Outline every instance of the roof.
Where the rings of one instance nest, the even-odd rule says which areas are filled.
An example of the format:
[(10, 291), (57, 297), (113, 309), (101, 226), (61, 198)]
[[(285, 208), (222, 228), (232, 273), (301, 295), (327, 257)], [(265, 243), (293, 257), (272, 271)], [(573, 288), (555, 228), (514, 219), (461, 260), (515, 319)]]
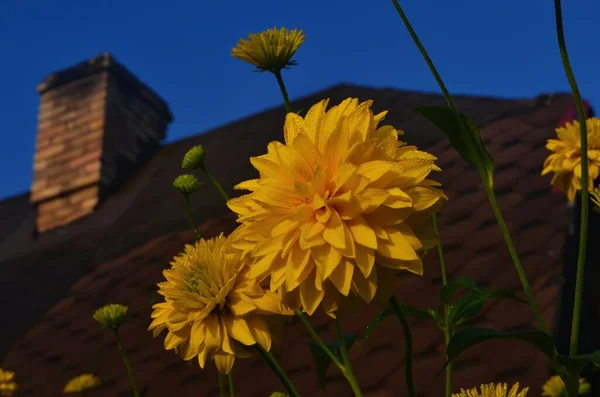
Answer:
[[(90, 314), (106, 302), (129, 304), (133, 319), (123, 327), (123, 339), (131, 355), (138, 382), (147, 388), (146, 397), (168, 395), (217, 395), (214, 371), (185, 366), (178, 357), (163, 350), (161, 338), (153, 339), (147, 329), (153, 296), (163, 268), (192, 236), (185, 230), (187, 224), (180, 197), (168, 188), (172, 179), (180, 173), (179, 164), (184, 153), (193, 145), (202, 144), (207, 151), (207, 165), (231, 194), (233, 185), (255, 175), (247, 157), (264, 153), (268, 141), (281, 140), (284, 109), (279, 107), (166, 146), (91, 215), (68, 226), (39, 236), (34, 235), (34, 213), (26, 194), (0, 202), (0, 214), (5, 221), (0, 226), (0, 279), (5, 287), (0, 289), (0, 310), (10, 321), (3, 327), (0, 348), (1, 366), (17, 372), (23, 396), (57, 396), (66, 380), (82, 372), (94, 372), (106, 381), (107, 387), (94, 395), (127, 396), (127, 384), (112, 336), (94, 324)], [(496, 163), (496, 186), (498, 197), (547, 323), (554, 324), (561, 283), (561, 248), (564, 243), (567, 219), (565, 198), (550, 193), (549, 178), (538, 175), (547, 153), (544, 144), (573, 103), (569, 95), (557, 94), (517, 100), (456, 96), (457, 107), (477, 124)], [(475, 171), (469, 168), (434, 127), (409, 110), (416, 106), (445, 104), (442, 96), (415, 92), (339, 85), (294, 102), (295, 108), (305, 108), (327, 96), (333, 104), (349, 96), (374, 100), (374, 110), (389, 109), (386, 122), (406, 131), (406, 141), (438, 156), (442, 172), (435, 177), (443, 183), (450, 200), (439, 220), (450, 275), (468, 275), (483, 284), (519, 290), (520, 285)], [(506, 342), (489, 342), (465, 354), (455, 367), (455, 389), (493, 380), (516, 380), (538, 388), (549, 370), (543, 357), (526, 345), (506, 356)], [(404, 395), (402, 329), (390, 318), (384, 327), (377, 330), (361, 350), (356, 372), (367, 396), (393, 396)], [(415, 353), (414, 376), (422, 395), (442, 395), (443, 381), (431, 382), (441, 363), (442, 336), (430, 325), (414, 322)], [(427, 255), (423, 277), (400, 273), (397, 283), (397, 296), (421, 308), (434, 305), (441, 282), (435, 253)], [(233, 230), (234, 218), (215, 191), (207, 185), (200, 200), (192, 200), (194, 216), (206, 237)], [(503, 329), (532, 327), (532, 319), (528, 307), (502, 300), (485, 307), (478, 323)], [(281, 360), (303, 395), (318, 395), (308, 348), (282, 352)], [(253, 390), (237, 390), (240, 396), (264, 396), (279, 388), (276, 379), (254, 358), (236, 364), (235, 373), (253, 380)], [(341, 376), (331, 369), (327, 395), (344, 395), (349, 393)], [(364, 326), (380, 308), (372, 307), (364, 315), (348, 320), (348, 330)], [(285, 339), (298, 345), (306, 336), (297, 324), (289, 325)], [(322, 315), (315, 316), (319, 329), (331, 332)]]

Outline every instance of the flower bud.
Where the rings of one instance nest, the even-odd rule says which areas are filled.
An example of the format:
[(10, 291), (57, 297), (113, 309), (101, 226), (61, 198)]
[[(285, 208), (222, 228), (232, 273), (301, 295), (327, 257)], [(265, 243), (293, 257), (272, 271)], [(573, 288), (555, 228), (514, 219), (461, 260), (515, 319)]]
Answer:
[(127, 321), (128, 317), (127, 318), (128, 307), (123, 305), (117, 304), (109, 304), (104, 306), (99, 309), (94, 313), (93, 317), (102, 327), (116, 331), (121, 325)]
[(200, 146), (195, 146), (190, 149), (184, 156), (181, 167), (184, 169), (200, 169), (204, 170), (205, 151), (201, 144)]
[(203, 184), (193, 175), (189, 174), (182, 174), (173, 180), (172, 186), (174, 189), (187, 196), (201, 189)]
[(64, 388), (63, 392), (66, 394), (73, 393), (83, 393), (89, 390), (92, 390), (100, 386), (101, 382), (99, 378), (92, 374), (82, 374), (68, 381)]

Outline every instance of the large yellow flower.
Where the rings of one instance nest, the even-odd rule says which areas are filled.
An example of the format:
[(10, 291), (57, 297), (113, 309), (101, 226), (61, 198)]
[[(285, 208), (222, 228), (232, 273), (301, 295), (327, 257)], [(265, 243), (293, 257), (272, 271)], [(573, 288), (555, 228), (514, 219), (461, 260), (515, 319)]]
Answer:
[(264, 291), (250, 276), (250, 272), (240, 253), (227, 248), (227, 239), (222, 235), (216, 238), (207, 240), (202, 239), (194, 245), (186, 245), (184, 253), (174, 258), (171, 268), (163, 272), (167, 282), (158, 283), (160, 293), (166, 301), (153, 305), (153, 320), (149, 328), (156, 336), (166, 329), (167, 333), (164, 344), (167, 350), (173, 349), (187, 361), (197, 356), (200, 367), (204, 368), (207, 357), (213, 358), (217, 368), (221, 373), (226, 374), (231, 370), (236, 357), (247, 357), (249, 353), (248, 347), (257, 343), (267, 350), (271, 348), (271, 334), (265, 314), (291, 314), (290, 310), (282, 307), (279, 297), (270, 291)]
[(64, 394), (75, 393), (80, 393), (95, 389), (100, 386), (101, 382), (99, 378), (92, 374), (82, 374), (68, 381), (64, 388)]
[(428, 220), (446, 198), (437, 183), (427, 178), (431, 171), (440, 170), (434, 163), (435, 157), (397, 140), (402, 132), (389, 125), (377, 127), (387, 112), (374, 115), (370, 108), (373, 101), (360, 102), (349, 97), (339, 105), (327, 110), (328, 100), (321, 101), (312, 107), (304, 118), (292, 113), (287, 114), (284, 127), (285, 143), (271, 142), (265, 155), (251, 158), (251, 163), (259, 172), (261, 178), (240, 183), (236, 188), (250, 190), (250, 194), (229, 201), (228, 206), (239, 215), (238, 222), (243, 223), (232, 235), (236, 247), (243, 250), (253, 258), (252, 274), (262, 279), (270, 276), (271, 290), (281, 292), (288, 304), (300, 306), (311, 315), (321, 303), (326, 312), (332, 316), (345, 295), (359, 301), (369, 302), (376, 296), (387, 299), (394, 289), (394, 270), (405, 269), (420, 275), (424, 271), (417, 251), (435, 245)]
[(303, 42), (305, 36), (303, 32), (296, 29), (290, 31), (285, 28), (278, 29), (274, 28), (255, 34), (250, 34), (248, 39), (241, 39), (232, 50), (231, 55), (236, 58), (243, 60), (257, 67), (259, 71), (263, 71), (278, 72), (282, 69), (296, 64), (296, 61), (290, 60)]
[(12, 396), (17, 389), (17, 384), (14, 379), (15, 375), (14, 372), (4, 370), (0, 367), (0, 396)]
[(460, 393), (453, 393), (453, 397), (525, 397), (529, 389), (530, 388), (524, 388), (519, 392), (519, 384), (518, 382), (513, 385), (509, 391), (506, 383), (502, 384), (498, 384), (490, 383), (486, 385), (481, 385), (479, 392), (476, 388), (468, 390), (461, 389)]
[[(564, 126), (556, 129), (558, 139), (549, 139), (546, 146), (552, 152), (545, 161), (542, 176), (552, 172), (554, 173), (551, 181), (552, 185), (559, 189), (566, 194), (569, 201), (573, 201), (577, 191), (581, 191), (581, 142), (578, 120), (572, 123), (568, 123)], [(593, 189), (593, 182), (600, 174), (600, 119), (594, 117), (587, 120), (588, 160), (588, 174), (589, 178), (588, 187), (591, 192)]]

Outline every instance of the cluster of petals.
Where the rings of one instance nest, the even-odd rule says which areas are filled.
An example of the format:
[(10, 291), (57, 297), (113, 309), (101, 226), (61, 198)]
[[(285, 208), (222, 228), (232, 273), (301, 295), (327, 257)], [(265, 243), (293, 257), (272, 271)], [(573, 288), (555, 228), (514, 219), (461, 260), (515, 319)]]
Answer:
[[(573, 202), (577, 192), (581, 190), (581, 143), (580, 126), (578, 120), (572, 123), (568, 123), (564, 126), (556, 129), (557, 139), (549, 139), (547, 143), (546, 148), (552, 152), (547, 158), (544, 163), (542, 175), (553, 173), (551, 184), (565, 194), (569, 201)], [(586, 120), (587, 131), (588, 179), (588, 186), (590, 191), (593, 191), (594, 186), (594, 182), (600, 175), (600, 119), (593, 117)]]
[(454, 393), (452, 397), (526, 397), (529, 388), (524, 388), (519, 391), (519, 384), (517, 381), (509, 390), (506, 383), (500, 383), (496, 384), (492, 383), (481, 385), (480, 389), (475, 388), (466, 390), (461, 389), (460, 393)]
[(171, 267), (163, 272), (166, 281), (159, 283), (159, 294), (164, 297), (164, 301), (153, 305), (152, 322), (149, 327), (157, 337), (163, 330), (167, 331), (164, 343), (165, 350), (175, 350), (186, 361), (196, 358), (203, 369), (208, 358), (213, 359), (219, 372), (226, 374), (230, 371), (236, 358), (248, 357), (251, 353), (249, 347), (258, 344), (269, 351), (272, 343), (271, 330), (277, 321), (272, 314), (291, 314), (290, 310), (283, 307), (278, 295), (262, 288), (257, 284), (256, 279), (250, 277), (249, 268), (239, 252), (228, 248), (227, 238), (221, 235), (217, 238), (206, 240), (202, 239), (194, 245), (186, 245), (184, 253), (175, 257), (171, 263)]
[(376, 114), (371, 110), (372, 101), (361, 102), (354, 98), (350, 98), (327, 110), (328, 100), (324, 100), (311, 107), (304, 118), (291, 112), (287, 114), (284, 127), (284, 142), (270, 142), (267, 154), (251, 158), (251, 163), (259, 171), (259, 178), (240, 183), (236, 188), (251, 192), (229, 201), (228, 205), (237, 214), (240, 225), (232, 235), (232, 245), (251, 258), (251, 274), (262, 282), (269, 282), (271, 290), (279, 293), (288, 305), (299, 307), (310, 315), (321, 305), (328, 314), (335, 316), (335, 311), (346, 303), (359, 303), (388, 298), (393, 293), (396, 270), (403, 269), (421, 275), (423, 270), (420, 252), (435, 245), (430, 218), (447, 198), (438, 183), (428, 178), (431, 172), (440, 170), (435, 164), (436, 157), (398, 140), (403, 132), (389, 125), (378, 126), (387, 112)]

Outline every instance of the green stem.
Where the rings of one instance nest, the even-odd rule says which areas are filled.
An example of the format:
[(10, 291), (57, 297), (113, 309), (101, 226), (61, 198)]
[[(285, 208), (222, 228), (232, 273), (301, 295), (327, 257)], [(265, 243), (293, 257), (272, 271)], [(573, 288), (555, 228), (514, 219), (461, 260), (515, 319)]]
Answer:
[[(482, 168), (478, 167), (479, 172), (481, 177), (484, 182), (484, 186), (496, 218), (502, 233), (522, 285), (535, 318), (537, 324), (540, 329), (547, 332), (541, 313), (534, 299), (532, 291), (509, 233), (496, 200), (492, 185)], [(468, 130), (464, 120), (459, 114), (450, 94), (432, 61), (411, 25), (406, 15), (400, 6), (397, 0), (391, 0), (412, 38), (422, 55), (435, 79), (440, 87), (447, 102), (457, 120), (461, 121), (461, 128)], [(466, 142), (470, 146), (470, 141)]]
[(189, 195), (184, 195), (186, 210), (188, 219), (190, 226), (191, 229), (194, 235), (195, 241), (200, 241), (201, 237), (195, 226), (192, 215), (189, 197)]
[(232, 373), (231, 371), (228, 375), (228, 379), (229, 393), (230, 397), (234, 397), (235, 396), (235, 392)]
[[(433, 226), (437, 241), (437, 250), (440, 264), (442, 280), (442, 286), (445, 287), (448, 281), (447, 277), (447, 273), (443, 250), (437, 220), (437, 215), (433, 214), (432, 218)], [(444, 304), (444, 325), (443, 329), (446, 348), (450, 342), (451, 332), (449, 325), (449, 313), (450, 309), (449, 304)], [(445, 383), (445, 397), (452, 397), (452, 363), (449, 363), (446, 367), (445, 372), (446, 376)], [(448, 359), (447, 354), (445, 359)]]
[(340, 346), (340, 351), (343, 361), (344, 366), (346, 370), (346, 377), (356, 397), (362, 397), (362, 392), (359, 386), (356, 378), (353, 372), (351, 363), (349, 359), (347, 348), (339, 319), (336, 317), (335, 321), (335, 325), (336, 333)]
[(577, 355), (578, 351), (579, 333), (579, 329), (581, 310), (587, 246), (588, 215), (589, 205), (587, 134), (586, 117), (584, 108), (581, 97), (573, 71), (571, 67), (564, 36), (562, 17), (561, 0), (554, 0), (558, 44), (563, 65), (574, 99), (580, 128), (581, 150), (581, 217), (580, 226), (579, 249), (577, 265), (575, 291), (572, 322), (570, 348), (570, 356)]
[(282, 385), (290, 397), (299, 397), (300, 395), (296, 390), (291, 381), (286, 374), (272, 354), (266, 350), (258, 344), (252, 346), (257, 353), (265, 362), (276, 375), (279, 379)]
[(287, 113), (291, 113), (292, 111), (291, 105), (289, 99), (287, 91), (282, 77), (281, 70), (276, 70), (278, 71), (272, 71), (275, 76), (281, 92), (283, 97), (286, 110)]
[(126, 369), (131, 388), (133, 393), (134, 397), (138, 397), (140, 396), (135, 380), (130, 362), (126, 352), (122, 344), (121, 339), (119, 335), (118, 330), (115, 330), (115, 334), (118, 344), (119, 350), (122, 356)]
[(208, 169), (203, 169), (204, 172), (206, 176), (217, 190), (221, 196), (225, 201), (227, 203), (230, 199), (226, 192), (225, 191), (216, 179)]
[(490, 202), (493, 212), (502, 234), (515, 268), (529, 304), (533, 312), (538, 328), (547, 333), (547, 328), (545, 324), (540, 310), (534, 298), (533, 292), (529, 283), (515, 247), (511, 236), (500, 209), (493, 189), (484, 186)]
[(415, 397), (416, 395), (412, 371), (412, 358), (413, 352), (412, 337), (412, 333), (405, 315), (398, 301), (393, 294), (389, 301), (389, 302), (396, 315), (400, 320), (405, 336), (405, 345), (406, 355), (405, 359), (406, 363), (405, 368), (405, 374), (408, 392), (410, 397)]
[(217, 373), (218, 377), (218, 381), (220, 393), (220, 397), (226, 397), (226, 388), (227, 388), (225, 380), (225, 375), (224, 375), (219, 372)]
[(335, 355), (325, 344), (313, 328), (305, 314), (299, 309), (295, 309), (295, 313), (299, 318), (313, 340), (327, 355), (332, 361), (340, 370), (346, 377), (346, 370), (344, 366)]

